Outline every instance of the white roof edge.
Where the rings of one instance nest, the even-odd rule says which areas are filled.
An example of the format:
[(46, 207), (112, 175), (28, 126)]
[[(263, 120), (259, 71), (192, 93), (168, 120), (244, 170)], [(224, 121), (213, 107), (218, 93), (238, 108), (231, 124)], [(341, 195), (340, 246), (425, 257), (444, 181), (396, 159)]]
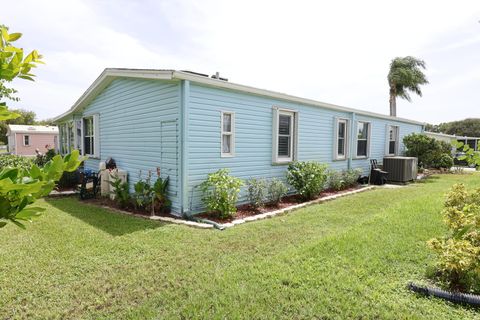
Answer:
[(449, 134), (433, 132), (425, 131), (426, 134), (428, 134), (440, 136), (453, 138), (457, 139), (459, 138), (463, 139), (472, 140), (480, 139), (480, 137), (473, 137), (465, 136), (449, 135)]
[(338, 111), (357, 113), (356, 114), (395, 121), (404, 122), (423, 126), (426, 123), (418, 121), (371, 112), (358, 109), (350, 108), (299, 97), (277, 92), (234, 83), (226, 81), (206, 77), (188, 72), (171, 70), (133, 69), (128, 69), (106, 68), (85, 92), (68, 111), (54, 118), (53, 121), (58, 121), (79, 109), (94, 98), (95, 93), (104, 88), (115, 78), (120, 77), (152, 79), (172, 80), (176, 79), (181, 80), (186, 80), (199, 83), (206, 85), (255, 94), (256, 95), (266, 96), (298, 103), (312, 105)]

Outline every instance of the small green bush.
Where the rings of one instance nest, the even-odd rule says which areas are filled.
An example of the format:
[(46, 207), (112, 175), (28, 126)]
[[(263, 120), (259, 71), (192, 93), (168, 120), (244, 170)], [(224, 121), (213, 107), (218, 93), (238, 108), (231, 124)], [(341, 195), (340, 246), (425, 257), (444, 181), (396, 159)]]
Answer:
[(358, 179), (363, 171), (360, 169), (349, 169), (347, 170), (337, 171), (333, 170), (327, 171), (327, 188), (338, 191), (358, 185), (357, 184)]
[[(54, 148), (48, 148), (47, 152), (43, 154), (37, 154), (34, 161), (37, 166), (42, 167), (49, 161), (57, 154)], [(48, 147), (48, 146), (49, 145), (45, 146)]]
[(257, 209), (265, 204), (266, 200), (267, 193), (267, 189), (268, 185), (265, 179), (249, 178), (246, 183), (247, 189), (247, 197), (250, 204), (253, 208)]
[(435, 168), (438, 168), (449, 169), (454, 165), (454, 161), (452, 156), (449, 154), (443, 153), (445, 154), (441, 154), (439, 158), (434, 160), (433, 164), (431, 165)]
[(436, 253), (437, 257), (436, 268), (439, 279), (452, 290), (459, 290), (480, 293), (480, 188), (472, 191), (467, 191), (463, 184), (455, 184), (447, 195), (444, 205), (444, 220), (449, 229), (448, 234), (442, 238), (435, 238), (428, 241), (428, 246)]
[(125, 208), (129, 205), (131, 198), (130, 194), (129, 189), (128, 181), (123, 182), (118, 176), (110, 175), (113, 179), (113, 181), (109, 181), (109, 183), (113, 188), (114, 199), (118, 204), (121, 208)]
[(289, 164), (287, 171), (287, 182), (294, 187), (300, 196), (306, 200), (314, 199), (324, 188), (327, 177), (326, 172), (326, 166), (315, 161), (303, 161), (305, 162), (296, 161)]
[(240, 188), (243, 184), (242, 180), (238, 178), (229, 175), (229, 169), (221, 169), (213, 173), (210, 173), (205, 181), (201, 183), (199, 187), (202, 193), (203, 193), (202, 200), (209, 211), (218, 213), (221, 218), (228, 218), (234, 216), (236, 212), (236, 204), (240, 190)]
[(30, 170), (31, 167), (34, 162), (33, 158), (23, 156), (11, 155), (0, 155), (0, 171), (5, 168), (8, 167), (21, 169), (26, 170)]
[(278, 205), (282, 199), (287, 193), (288, 192), (288, 188), (285, 183), (280, 180), (276, 178), (272, 178), (268, 184), (268, 190), (267, 199), (268, 203), (274, 205)]

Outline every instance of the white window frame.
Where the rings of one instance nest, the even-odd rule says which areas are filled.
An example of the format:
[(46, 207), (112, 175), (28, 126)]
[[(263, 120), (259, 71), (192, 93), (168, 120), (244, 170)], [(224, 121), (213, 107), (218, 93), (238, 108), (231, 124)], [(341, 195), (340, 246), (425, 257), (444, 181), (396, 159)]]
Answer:
[[(221, 153), (221, 157), (234, 157), (235, 155), (235, 114), (234, 112), (226, 111), (221, 111), (221, 134), (220, 136), (221, 140), (220, 148)], [(223, 150), (223, 137), (226, 135), (230, 136), (230, 152), (228, 153), (224, 153)], [(224, 115), (230, 115), (231, 117), (231, 130), (230, 132), (224, 131)]]
[[(273, 107), (274, 112), (272, 129), (272, 160), (274, 164), (287, 164), (297, 159), (296, 158), (298, 141), (298, 111), (288, 109), (284, 109)], [(279, 119), (280, 115), (286, 115), (291, 117), (290, 134), (290, 156), (288, 157), (278, 156), (278, 143), (280, 134), (278, 133), (279, 127)]]
[[(100, 140), (99, 142), (100, 137), (99, 122), (99, 116), (98, 114), (94, 114), (92, 115), (85, 115), (82, 119), (82, 154), (86, 156), (88, 156), (92, 158), (99, 159), (100, 157)], [(87, 136), (89, 137), (93, 137), (93, 154), (87, 154), (85, 148), (85, 143), (84, 143), (86, 136), (85, 137), (86, 132), (85, 127), (85, 120), (92, 118), (93, 132), (93, 136)]]
[(63, 155), (67, 154), (68, 148), (68, 135), (67, 124), (65, 123), (61, 123), (63, 124), (59, 125), (59, 133), (60, 137), (59, 146), (60, 153)]
[[(371, 137), (372, 127), (371, 122), (367, 121), (360, 120), (356, 122), (355, 135), (355, 159), (366, 159), (370, 157), (370, 147)], [(366, 141), (367, 139), (366, 151), (366, 155), (358, 155), (358, 143), (359, 139), (358, 138), (358, 128), (360, 123), (363, 123), (367, 125), (367, 136)], [(360, 139), (363, 140), (365, 139)]]
[[(385, 154), (388, 156), (395, 156), (399, 154), (399, 130), (400, 130), (399, 126), (395, 125), (387, 125), (386, 138), (386, 147)], [(390, 143), (391, 141), (395, 141), (395, 148), (394, 153), (390, 153)], [(393, 127), (394, 131), (394, 136), (395, 140), (390, 140), (390, 131)]]
[[(31, 146), (30, 135), (23, 135), (23, 146), (27, 147), (30, 146)], [(25, 138), (27, 138), (28, 136), (28, 143), (29, 144), (25, 143)]]
[[(334, 133), (334, 143), (333, 141), (334, 148), (334, 152), (333, 159), (336, 160), (345, 160), (348, 158), (349, 154), (350, 141), (349, 140), (350, 132), (349, 123), (349, 119), (343, 118), (335, 118)], [(339, 135), (338, 137), (340, 123), (344, 123), (345, 125), (344, 150), (344, 155), (339, 155), (338, 151), (338, 145)]]

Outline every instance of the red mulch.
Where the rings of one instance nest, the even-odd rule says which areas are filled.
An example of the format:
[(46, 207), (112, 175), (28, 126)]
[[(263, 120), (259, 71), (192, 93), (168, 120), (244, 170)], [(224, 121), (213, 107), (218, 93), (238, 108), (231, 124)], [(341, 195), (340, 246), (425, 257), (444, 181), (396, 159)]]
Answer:
[[(284, 197), (278, 206), (269, 205), (262, 207), (257, 210), (253, 208), (248, 204), (241, 205), (237, 207), (237, 211), (234, 217), (228, 218), (223, 219), (218, 217), (218, 214), (210, 212), (206, 212), (195, 215), (195, 217), (211, 220), (220, 223), (225, 223), (230, 222), (237, 219), (242, 219), (251, 216), (264, 213), (270, 212), (276, 210), (281, 209), (305, 202), (299, 195), (292, 195)], [(315, 199), (321, 198), (333, 195), (347, 192), (355, 190), (360, 188), (359, 186), (355, 186), (350, 188), (339, 191), (331, 190), (326, 190), (322, 192)]]

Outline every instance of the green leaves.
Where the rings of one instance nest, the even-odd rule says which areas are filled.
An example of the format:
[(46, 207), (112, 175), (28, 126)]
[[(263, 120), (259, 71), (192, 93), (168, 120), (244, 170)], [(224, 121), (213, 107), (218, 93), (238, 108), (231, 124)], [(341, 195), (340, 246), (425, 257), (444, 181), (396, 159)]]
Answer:
[(8, 108), (4, 105), (0, 105), (0, 121), (4, 121), (18, 118), (20, 115), (17, 113), (12, 112), (8, 111)]
[(6, 225), (5, 221), (10, 221), (20, 227), (25, 228), (21, 221), (30, 221), (44, 211), (44, 208), (30, 206), (40, 197), (48, 195), (54, 187), (56, 182), (60, 179), (64, 171), (74, 171), (86, 159), (83, 157), (79, 157), (79, 152), (76, 150), (64, 158), (57, 155), (42, 168), (40, 168), (33, 163), (29, 169), (20, 169), (16, 167), (6, 167), (0, 171), (0, 228)]

